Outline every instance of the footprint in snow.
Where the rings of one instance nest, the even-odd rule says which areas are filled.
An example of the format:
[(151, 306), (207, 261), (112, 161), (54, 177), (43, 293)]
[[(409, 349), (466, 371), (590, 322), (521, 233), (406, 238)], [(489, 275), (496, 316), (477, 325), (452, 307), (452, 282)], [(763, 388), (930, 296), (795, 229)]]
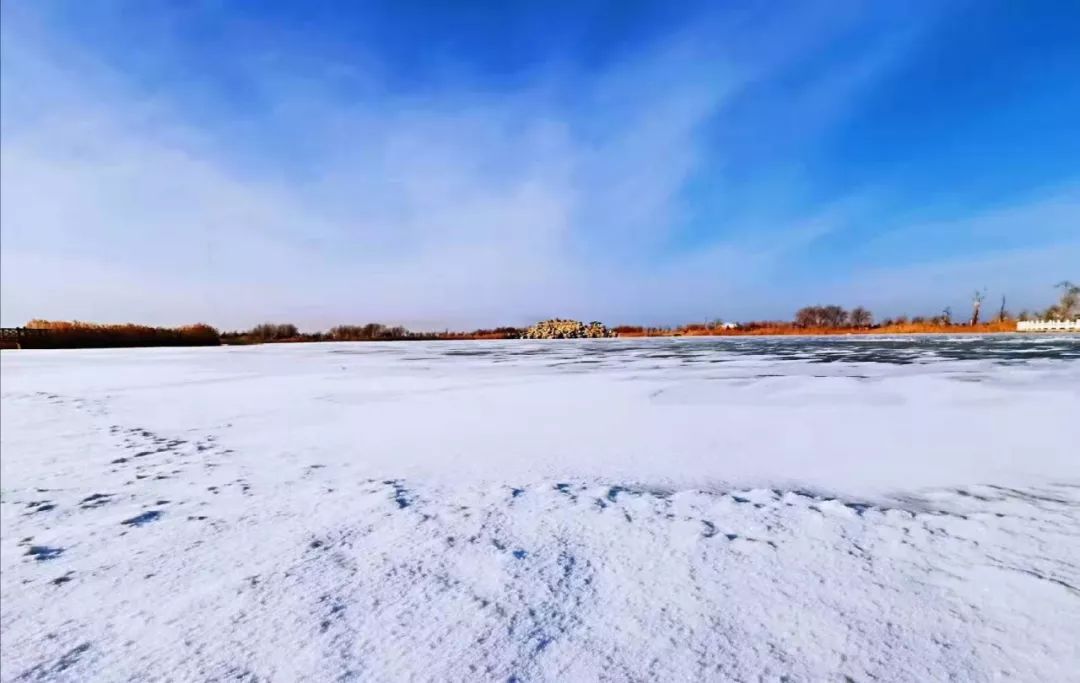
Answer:
[(45, 561), (57, 558), (64, 552), (64, 548), (58, 548), (46, 546), (34, 545), (29, 546), (25, 555), (33, 557), (38, 561)]
[(164, 514), (160, 511), (154, 510), (150, 510), (128, 519), (121, 522), (124, 525), (139, 527), (159, 519)]

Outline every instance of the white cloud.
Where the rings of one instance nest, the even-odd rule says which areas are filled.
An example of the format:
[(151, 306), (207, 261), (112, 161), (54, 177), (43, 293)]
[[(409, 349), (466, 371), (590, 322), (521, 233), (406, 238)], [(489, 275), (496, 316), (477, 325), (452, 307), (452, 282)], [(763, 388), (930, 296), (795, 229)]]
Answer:
[[(5, 57), (6, 72), (39, 77), (8, 111), (46, 111), (47, 116), (6, 118), (2, 149), (3, 314), (6, 325), (34, 316), (183, 322), (193, 316), (224, 325), (245, 325), (265, 317), (298, 316), (308, 325), (370, 319), (449, 325), (513, 322), (565, 310), (598, 315), (616, 299), (628, 275), (614, 257), (632, 257), (660, 240), (675, 208), (675, 197), (694, 166), (695, 130), (720, 106), (729, 86), (663, 77), (680, 65), (667, 55), (662, 69), (649, 59), (596, 80), (592, 101), (553, 107), (529, 90), (504, 98), (453, 95), (429, 100), (410, 110), (408, 100), (383, 100), (377, 107), (337, 104), (329, 96), (294, 107), (288, 98), (280, 102), (278, 127), (292, 126), (307, 156), (299, 173), (243, 167), (206, 132), (186, 125), (161, 102), (143, 100), (117, 84), (123, 81), (80, 58), (59, 64), (17, 42)], [(594, 135), (575, 129), (574, 107), (598, 108), (611, 123)], [(46, 288), (34, 274), (43, 269), (55, 273)], [(269, 145), (289, 146), (292, 140), (266, 140)]]

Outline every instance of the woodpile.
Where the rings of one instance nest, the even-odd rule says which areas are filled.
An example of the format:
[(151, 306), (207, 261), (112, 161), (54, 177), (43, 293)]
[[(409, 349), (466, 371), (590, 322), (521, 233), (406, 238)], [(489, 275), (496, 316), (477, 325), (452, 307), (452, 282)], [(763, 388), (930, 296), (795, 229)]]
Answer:
[(584, 338), (604, 338), (617, 336), (601, 323), (595, 321), (587, 324), (574, 320), (552, 319), (540, 322), (528, 328), (522, 335), (522, 339), (561, 339)]

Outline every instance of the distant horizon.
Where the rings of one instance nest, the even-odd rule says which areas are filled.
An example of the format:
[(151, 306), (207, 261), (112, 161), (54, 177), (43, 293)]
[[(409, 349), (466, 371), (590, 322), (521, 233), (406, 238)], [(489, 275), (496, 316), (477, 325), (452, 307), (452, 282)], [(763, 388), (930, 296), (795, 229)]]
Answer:
[[(0, 327), (10, 328), (23, 327), (34, 321), (65, 322), (111, 325), (135, 324), (173, 328), (201, 324), (209, 325), (222, 333), (245, 332), (264, 324), (295, 324), (302, 334), (313, 334), (330, 331), (333, 327), (372, 324), (380, 324), (388, 327), (401, 326), (412, 332), (459, 332), (464, 333), (505, 328), (523, 329), (540, 322), (556, 319), (578, 320), (582, 322), (599, 322), (610, 328), (623, 327), (637, 327), (647, 329), (674, 329), (697, 325), (724, 323), (752, 324), (757, 323), (780, 323), (793, 324), (799, 309), (781, 317), (766, 317), (728, 318), (717, 316), (701, 319), (666, 322), (646, 322), (623, 320), (608, 320), (592, 317), (577, 318), (557, 314), (539, 317), (521, 322), (495, 322), (471, 326), (429, 325), (392, 320), (340, 320), (321, 325), (311, 326), (299, 323), (295, 320), (282, 318), (263, 318), (247, 324), (235, 326), (217, 324), (210, 320), (201, 319), (160, 323), (152, 323), (140, 320), (113, 320), (66, 318), (51, 316), (34, 316), (27, 320), (11, 324), (4, 322)], [(872, 315), (872, 325), (876, 326), (884, 321), (894, 322), (899, 319), (934, 319), (944, 314), (946, 306), (934, 312), (904, 313), (881, 315), (871, 309), (865, 309)], [(1006, 299), (1005, 311), (1008, 319), (1016, 319), (1023, 314), (1032, 319), (1039, 319), (1052, 302), (1037, 307), (1016, 309), (1009, 306)], [(970, 298), (963, 307), (947, 307), (953, 324), (965, 326), (973, 314)], [(998, 319), (1001, 308), (1000, 299), (996, 304), (989, 299), (984, 299), (980, 314), (980, 321), (985, 323)], [(799, 308), (828, 305), (839, 305), (847, 312), (860, 307), (825, 302), (803, 306)]]
[(841, 2), (691, 4), (596, 2), (570, 5), (361, 3), (306, 5), (271, 0), (260, 5), (42, 2), (0, 4), (0, 325), (19, 326), (34, 318), (171, 325), (205, 322), (226, 331), (267, 321), (294, 323), (306, 331), (369, 321), (429, 330), (523, 326), (554, 316), (652, 327), (709, 321), (788, 320), (803, 305), (867, 306), (877, 317), (967, 315), (973, 291), (986, 290), (986, 310), (1042, 310), (1055, 300), (1055, 282), (1080, 279), (1080, 40), (1080, 3), (948, 2), (895, 5)]
[[(208, 319), (200, 319), (166, 322), (152, 322), (128, 319), (98, 319), (37, 315), (22, 321), (10, 322), (5, 318), (0, 327), (23, 327), (33, 320), (68, 321), (102, 324), (142, 324), (169, 327), (197, 324), (208, 324), (221, 331), (242, 331), (264, 323), (295, 323), (304, 334), (324, 331), (336, 326), (375, 323), (391, 326), (402, 326), (414, 331), (471, 331), (504, 327), (526, 327), (540, 321), (560, 318), (586, 321), (598, 321), (610, 327), (631, 326), (666, 328), (717, 322), (791, 322), (799, 309), (809, 306), (838, 305), (845, 309), (867, 308), (876, 322), (887, 319), (924, 317), (931, 318), (942, 315), (947, 307), (954, 321), (969, 320), (972, 310), (972, 295), (977, 291), (982, 291), (984, 298), (982, 305), (982, 320), (995, 318), (1000, 312), (1002, 302), (1000, 296), (996, 299), (986, 290), (974, 290), (956, 305), (943, 306), (934, 311), (880, 313), (860, 304), (851, 305), (835, 302), (820, 302), (802, 305), (785, 315), (771, 317), (765, 316), (753, 316), (738, 318), (717, 315), (703, 318), (665, 321), (607, 320), (597, 317), (576, 317), (555, 313), (526, 319), (519, 316), (517, 320), (494, 321), (480, 324), (459, 326), (394, 319), (354, 319), (330, 321), (322, 324), (314, 324), (281, 317), (257, 317), (246, 323), (238, 325), (220, 324)], [(1057, 285), (1064, 281), (1059, 280), (1054, 287), (1048, 287), (1049, 296), (1040, 304), (1027, 307), (1014, 307), (1006, 294), (1004, 307), (1008, 317), (1015, 318), (1022, 314), (1037, 317), (1054, 302)]]

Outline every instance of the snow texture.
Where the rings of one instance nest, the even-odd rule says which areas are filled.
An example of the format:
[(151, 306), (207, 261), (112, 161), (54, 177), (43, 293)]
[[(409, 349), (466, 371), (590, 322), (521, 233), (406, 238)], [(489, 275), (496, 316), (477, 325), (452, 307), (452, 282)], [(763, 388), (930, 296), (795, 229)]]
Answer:
[(1080, 681), (1080, 458), (1075, 427), (1080, 411), (1080, 339), (1000, 336), (991, 338), (708, 339), (281, 345), (242, 348), (3, 352), (0, 356), (2, 681), (81, 680), (399, 681), (822, 680)]

